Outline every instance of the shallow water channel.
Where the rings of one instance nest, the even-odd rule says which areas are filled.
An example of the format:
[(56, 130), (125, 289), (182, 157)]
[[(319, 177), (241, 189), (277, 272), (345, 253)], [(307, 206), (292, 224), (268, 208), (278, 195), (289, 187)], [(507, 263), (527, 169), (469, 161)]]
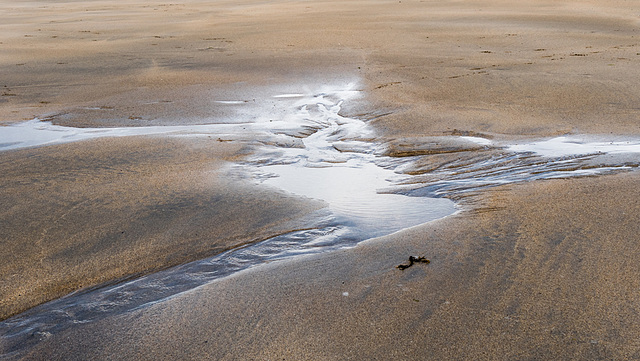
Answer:
[[(487, 187), (533, 180), (601, 174), (631, 169), (639, 164), (640, 143), (634, 141), (596, 142), (567, 138), (509, 144), (484, 138), (443, 136), (396, 139), (376, 141), (375, 130), (362, 120), (340, 116), (341, 104), (361, 94), (353, 85), (330, 87), (293, 94), (276, 94), (268, 101), (278, 109), (276, 118), (262, 116), (241, 122), (202, 125), (128, 128), (70, 128), (36, 120), (4, 128), (0, 133), (0, 151), (112, 136), (152, 135), (181, 136), (211, 136), (256, 144), (255, 152), (243, 162), (228, 168), (229, 176), (247, 179), (287, 192), (325, 202), (327, 207), (310, 216), (303, 229), (140, 278), (80, 291), (42, 305), (0, 323), (0, 334), (6, 346), (5, 357), (17, 356), (36, 343), (66, 328), (143, 307), (239, 271), (265, 262), (302, 254), (310, 254), (352, 246), (364, 240), (385, 235), (456, 213), (454, 200)], [(242, 107), (246, 102), (239, 100), (219, 100), (220, 106)]]

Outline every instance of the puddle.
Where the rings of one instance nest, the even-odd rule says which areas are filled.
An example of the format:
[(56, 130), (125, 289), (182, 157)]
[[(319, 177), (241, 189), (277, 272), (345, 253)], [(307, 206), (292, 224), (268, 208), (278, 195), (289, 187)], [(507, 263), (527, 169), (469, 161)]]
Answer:
[(239, 133), (238, 125), (222, 124), (194, 126), (163, 126), (108, 128), (77, 128), (55, 125), (50, 122), (41, 121), (37, 118), (23, 123), (4, 127), (0, 127), (0, 150), (10, 150), (66, 143), (86, 140), (107, 137), (115, 137), (145, 135), (174, 134), (214, 134)]
[(370, 163), (361, 164), (353, 159), (341, 164), (324, 168), (283, 165), (264, 167), (277, 176), (265, 180), (266, 184), (272, 185), (298, 195), (325, 201), (334, 215), (343, 219), (367, 238), (380, 236), (413, 226), (451, 214), (455, 211), (453, 203), (447, 199), (435, 199), (407, 197), (399, 194), (386, 194), (378, 192), (394, 185), (388, 180), (398, 176), (391, 170), (385, 169)]
[[(519, 144), (507, 144), (477, 137), (429, 137), (393, 140), (383, 144), (372, 141), (376, 134), (364, 121), (340, 116), (341, 103), (360, 95), (354, 86), (330, 87), (299, 93), (274, 94), (269, 100), (260, 100), (269, 106), (269, 110), (253, 117), (227, 124), (114, 128), (71, 128), (34, 120), (17, 125), (0, 128), (0, 151), (106, 137), (144, 135), (183, 136), (208, 136), (256, 144), (255, 154), (229, 170), (229, 176), (253, 180), (281, 191), (324, 201), (327, 207), (302, 221), (305, 229), (288, 233), (202, 260), (183, 265), (136, 279), (77, 292), (34, 308), (22, 314), (0, 323), (0, 331), (6, 355), (17, 356), (41, 340), (72, 326), (141, 308), (231, 274), (265, 262), (302, 254), (310, 254), (353, 246), (364, 240), (388, 234), (450, 215), (456, 211), (454, 200), (487, 187), (535, 180), (603, 174), (631, 169), (639, 164), (640, 142), (590, 142), (564, 137)], [(245, 101), (219, 100), (220, 106), (243, 108)]]
[[(281, 191), (324, 201), (328, 206), (303, 222), (306, 229), (284, 234), (209, 258), (176, 267), (133, 280), (81, 291), (36, 307), (22, 314), (0, 323), (0, 332), (11, 354), (19, 354), (43, 339), (74, 325), (93, 321), (146, 306), (236, 272), (265, 262), (303, 254), (310, 254), (353, 246), (364, 240), (388, 234), (452, 214), (457, 210), (452, 200), (441, 198), (411, 197), (383, 192), (405, 177), (379, 162), (385, 158), (376, 153), (376, 144), (370, 141), (374, 134), (364, 121), (339, 116), (342, 102), (360, 94), (353, 86), (335, 89), (326, 87), (315, 92), (277, 94), (271, 99), (278, 108), (274, 113), (278, 115), (276, 119), (259, 116), (242, 123), (132, 128), (70, 128), (36, 120), (9, 127), (0, 137), (0, 142), (5, 150), (70, 142), (102, 137), (145, 135), (184, 136), (213, 136), (258, 144), (255, 154), (245, 161), (229, 170), (229, 176), (250, 179)], [(241, 106), (237, 101), (222, 101), (222, 105)]]
[(628, 153), (640, 153), (640, 142), (636, 141), (587, 142), (578, 138), (564, 137), (559, 137), (535, 142), (522, 144), (510, 145), (507, 149), (512, 152), (523, 153), (528, 152), (537, 154), (546, 157), (574, 157), (582, 155), (605, 154)]
[[(339, 114), (342, 102), (350, 97), (359, 96), (357, 92), (344, 90), (340, 92), (325, 92), (316, 94), (311, 98), (298, 94), (277, 95), (276, 98), (300, 98), (293, 106), (289, 119), (295, 119), (307, 133), (302, 138), (303, 147), (267, 147), (250, 158), (244, 166), (254, 166), (253, 173), (255, 178), (263, 179), (263, 183), (297, 195), (325, 201), (330, 212), (359, 233), (363, 239), (385, 235), (455, 213), (454, 203), (448, 199), (424, 198), (413, 198), (398, 194), (390, 194), (383, 191), (407, 177), (395, 172), (393, 168), (380, 165), (385, 157), (376, 154), (376, 144), (370, 141), (375, 135), (373, 130), (364, 122), (358, 119), (343, 117)], [(300, 137), (298, 132), (290, 136)]]

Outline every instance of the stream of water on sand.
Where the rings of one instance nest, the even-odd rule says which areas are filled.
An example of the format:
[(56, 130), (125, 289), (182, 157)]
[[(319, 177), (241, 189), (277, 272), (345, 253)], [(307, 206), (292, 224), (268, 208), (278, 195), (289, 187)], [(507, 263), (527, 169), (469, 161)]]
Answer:
[[(487, 187), (533, 180), (601, 174), (625, 170), (640, 164), (635, 154), (640, 152), (640, 143), (628, 141), (591, 143), (569, 138), (557, 138), (540, 142), (504, 145), (484, 138), (445, 136), (390, 140), (384, 143), (375, 142), (375, 131), (363, 120), (340, 116), (341, 104), (360, 95), (353, 84), (342, 87), (328, 87), (302, 93), (274, 95), (271, 102), (279, 108), (277, 120), (262, 117), (241, 123), (129, 128), (70, 128), (36, 120), (3, 128), (0, 132), (0, 151), (103, 137), (142, 135), (209, 136), (260, 144), (252, 156), (229, 169), (229, 175), (258, 182), (294, 194), (324, 201), (328, 207), (310, 216), (304, 230), (284, 234), (211, 257), (117, 284), (80, 291), (42, 305), (0, 323), (0, 333), (6, 357), (19, 355), (37, 342), (76, 324), (81, 324), (143, 307), (255, 265), (300, 254), (310, 254), (352, 246), (361, 241), (389, 234), (453, 214), (457, 208), (452, 200)], [(242, 101), (222, 101), (221, 106), (242, 106)]]

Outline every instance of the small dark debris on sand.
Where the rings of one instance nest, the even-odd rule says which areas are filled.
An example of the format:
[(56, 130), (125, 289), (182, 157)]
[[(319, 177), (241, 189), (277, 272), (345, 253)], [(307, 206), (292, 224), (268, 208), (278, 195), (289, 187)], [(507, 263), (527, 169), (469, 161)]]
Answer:
[(420, 256), (421, 257), (410, 256), (409, 259), (409, 263), (407, 264), (401, 264), (395, 267), (401, 270), (404, 270), (410, 267), (415, 263), (430, 263), (430, 260), (425, 258), (426, 257)]

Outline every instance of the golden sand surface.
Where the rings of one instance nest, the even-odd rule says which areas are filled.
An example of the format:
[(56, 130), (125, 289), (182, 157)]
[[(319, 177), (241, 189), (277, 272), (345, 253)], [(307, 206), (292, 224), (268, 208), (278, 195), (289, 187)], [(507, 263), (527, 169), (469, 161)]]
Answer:
[[(239, 273), (146, 309), (75, 328), (44, 341), (28, 359), (104, 359), (114, 355), (124, 359), (309, 360), (365, 359), (474, 360), (561, 360), (570, 359), (609, 360), (638, 359), (640, 322), (637, 310), (640, 265), (636, 261), (639, 226), (637, 220), (640, 203), (632, 194), (640, 181), (639, 174), (560, 180), (500, 188), (487, 192), (484, 202), (476, 209), (389, 236), (359, 244), (353, 249), (269, 264)], [(395, 267), (406, 262), (409, 255), (423, 255), (431, 261), (401, 271)]]
[(325, 82), (347, 76), (361, 77), (372, 109), (393, 111), (375, 123), (392, 134), (404, 132), (438, 134), (456, 129), (467, 131), (543, 135), (573, 132), (637, 134), (638, 94), (638, 10), (635, 2), (621, 1), (465, 1), (203, 1), (147, 2), (129, 0), (122, 2), (90, 1), (59, 2), (47, 1), (3, 2), (0, 6), (2, 95), (0, 99), (0, 117), (3, 123), (48, 116), (55, 121), (75, 125), (150, 122), (162, 120), (198, 121), (215, 116), (220, 110), (210, 104), (208, 95), (243, 81), (249, 91), (253, 85), (304, 81)]
[(213, 255), (242, 244), (265, 239), (289, 230), (293, 227), (292, 220), (318, 208), (316, 204), (235, 180), (226, 180), (218, 175), (220, 167), (237, 156), (239, 145), (207, 139), (189, 139), (150, 137), (139, 139), (125, 137), (5, 152), (0, 163), (0, 190), (3, 245), (0, 254), (3, 261), (0, 267), (0, 318), (4, 318), (49, 300), (63, 296), (82, 287), (87, 287), (125, 277), (131, 277)]
[[(204, 123), (226, 114), (210, 100), (226, 94), (249, 98), (256, 89), (274, 84), (320, 84), (346, 78), (359, 79), (365, 98), (344, 106), (344, 114), (369, 119), (384, 139), (423, 135), (484, 134), (506, 138), (579, 134), (639, 135), (640, 6), (631, 0), (536, 1), (410, 1), (120, 1), (82, 1), (0, 1), (0, 125), (38, 118), (72, 126), (95, 126)], [(260, 266), (148, 308), (64, 331), (42, 342), (27, 358), (36, 359), (368, 359), (640, 359), (638, 320), (638, 175), (630, 173), (596, 178), (548, 181), (502, 187), (476, 195), (459, 215), (362, 244), (353, 249)], [(93, 141), (2, 153), (0, 172), (2, 246), (0, 273), (0, 318), (77, 288), (190, 260), (231, 247), (249, 231), (257, 239), (318, 206), (217, 177), (216, 169), (246, 153), (234, 143), (215, 144), (148, 138)], [(400, 271), (394, 268), (410, 255), (425, 255), (433, 262)], [(224, 234), (217, 244), (207, 242)]]

